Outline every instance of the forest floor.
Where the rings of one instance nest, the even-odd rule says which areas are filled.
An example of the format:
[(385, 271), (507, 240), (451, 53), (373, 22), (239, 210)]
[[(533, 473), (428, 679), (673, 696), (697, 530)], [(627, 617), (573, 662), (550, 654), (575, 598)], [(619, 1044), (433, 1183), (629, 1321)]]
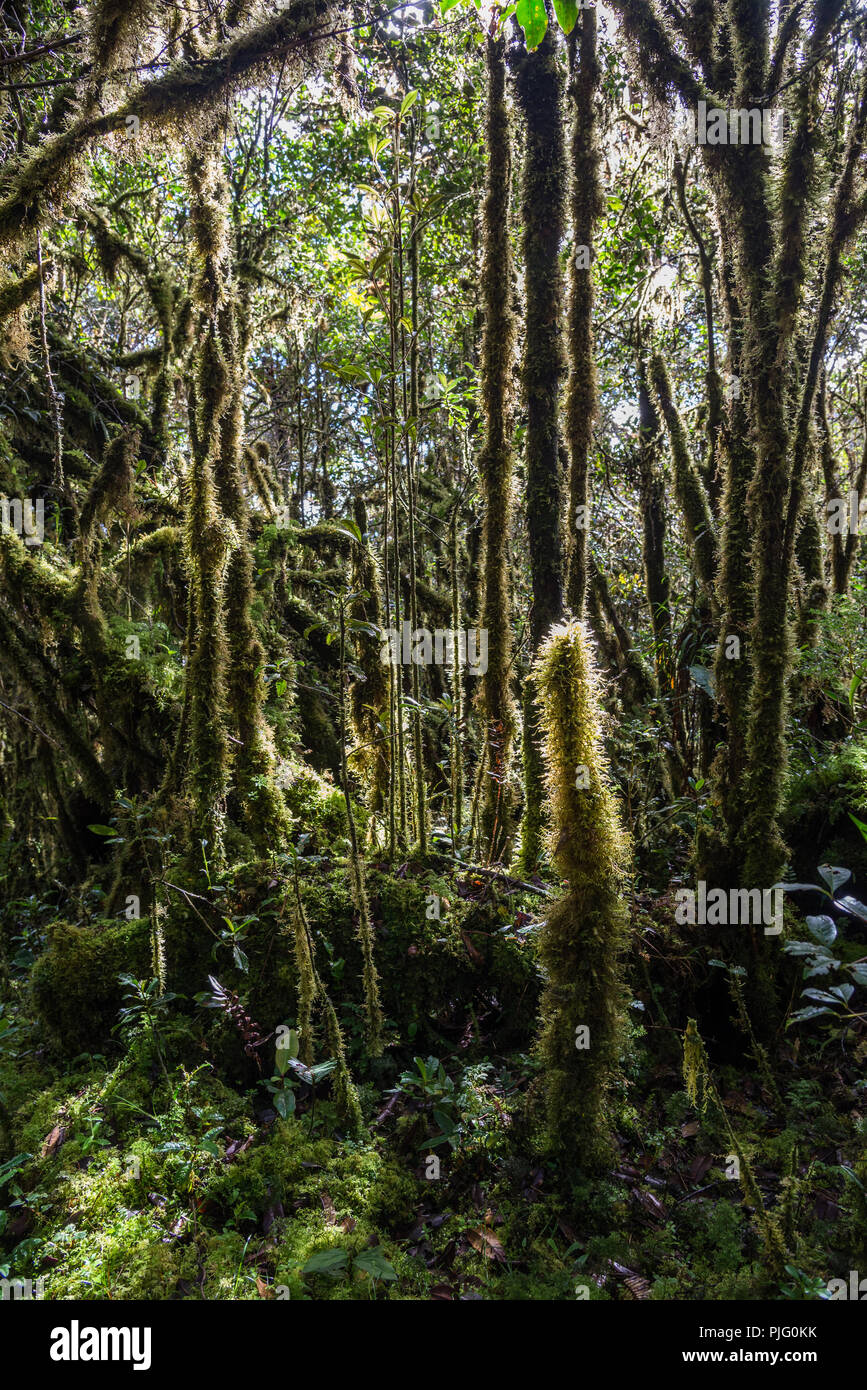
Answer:
[[(611, 1102), (612, 1162), (602, 1174), (584, 1177), (544, 1147), (541, 1077), (533, 1047), (540, 976), (534, 940), (545, 897), (490, 875), (410, 862), (396, 870), (373, 866), (369, 885), (386, 1017), (386, 1052), (375, 1061), (365, 1057), (357, 980), (359, 959), (345, 865), (320, 854), (299, 875), (305, 910), (321, 944), (321, 970), (337, 1007), (365, 1119), (356, 1135), (340, 1127), (327, 1078), (312, 1087), (297, 1068), (282, 1075), (275, 1061), (275, 1031), (296, 1015), (289, 912), (294, 872), (276, 860), (237, 867), (222, 886), (225, 920), (248, 919), (240, 966), (235, 943), (211, 942), (183, 900), (164, 925), (170, 994), (156, 1001), (127, 972), (146, 942), (147, 923), (100, 919), (91, 901), (86, 933), (48, 901), (12, 904), (18, 927), (9, 950), (7, 1000), (0, 1013), (0, 1089), (4, 1146), (0, 1168), (0, 1276), (42, 1279), (46, 1299), (128, 1299), (818, 1299), (867, 1260), (867, 1171), (864, 1160), (865, 1038), (847, 1047), (806, 1028), (780, 1033), (768, 1044), (708, 1040), (712, 1072), (703, 1107), (691, 1101), (681, 1059), (693, 962), (708, 949), (690, 928), (675, 928), (670, 895), (633, 900), (627, 1041)], [(245, 1054), (245, 1028), (214, 1004), (208, 973), (241, 996), (257, 1042)]]

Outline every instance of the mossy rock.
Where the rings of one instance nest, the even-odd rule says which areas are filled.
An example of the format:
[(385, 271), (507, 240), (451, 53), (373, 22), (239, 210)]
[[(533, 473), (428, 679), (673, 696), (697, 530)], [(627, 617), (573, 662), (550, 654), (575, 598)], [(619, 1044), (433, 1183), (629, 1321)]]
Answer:
[(849, 813), (867, 824), (867, 745), (853, 742), (843, 746), (815, 767), (792, 778), (781, 825), (790, 850), (792, 867), (798, 880), (814, 882), (817, 864), (828, 862), (852, 870), (859, 888), (863, 889), (867, 881), (867, 842), (850, 818)]
[[(421, 866), (412, 866), (404, 878), (385, 868), (367, 870), (367, 885), (375, 933), (375, 954), (385, 1014), (397, 1030), (398, 1043), (437, 1052), (445, 1045), (458, 1045), (470, 1024), (473, 1039), (496, 1037), (497, 1045), (528, 1045), (535, 1026), (540, 978), (532, 946), (500, 931), (514, 915), (514, 908), (493, 898), (482, 904), (461, 901), (452, 885)], [(295, 1018), (297, 1003), (293, 921), (295, 888), (290, 873), (261, 860), (237, 867), (234, 874), (234, 909), (259, 918), (244, 943), (250, 969), (241, 977), (219, 950), (217, 968), (210, 957), (212, 941), (182, 908), (174, 906), (165, 928), (170, 989), (190, 995), (205, 988), (209, 971), (245, 998), (249, 1012), (266, 1032)], [(362, 958), (346, 865), (298, 862), (302, 898), (317, 950), (317, 967), (337, 1009), (362, 1004)], [(441, 902), (440, 919), (427, 917), (434, 896)]]
[[(370, 871), (366, 879), (376, 935), (376, 958), (384, 1010), (389, 1020), (397, 1024), (401, 1041), (436, 1048), (460, 1041), (469, 1023), (478, 1037), (477, 1021), (486, 1035), (495, 1034), (498, 1042), (527, 1042), (534, 1028), (539, 984), (538, 968), (531, 948), (500, 934), (505, 914), (494, 899), (482, 906), (457, 899), (453, 888), (426, 872), (398, 879), (391, 871)], [(324, 944), (320, 968), (330, 975), (335, 998), (360, 999), (361, 956), (348, 884), (342, 874), (315, 885), (306, 884), (305, 904), (315, 934)], [(428, 917), (432, 896), (448, 902), (439, 919)], [(336, 981), (333, 968), (328, 969), (328, 957), (345, 962)]]
[(95, 920), (85, 926), (58, 921), (49, 926), (47, 949), (34, 965), (31, 976), (32, 999), (40, 1023), (45, 1027), (48, 1045), (71, 1056), (106, 1044), (121, 1005), (122, 991), (118, 978), (121, 973), (150, 974), (149, 926), (147, 920), (129, 920)]

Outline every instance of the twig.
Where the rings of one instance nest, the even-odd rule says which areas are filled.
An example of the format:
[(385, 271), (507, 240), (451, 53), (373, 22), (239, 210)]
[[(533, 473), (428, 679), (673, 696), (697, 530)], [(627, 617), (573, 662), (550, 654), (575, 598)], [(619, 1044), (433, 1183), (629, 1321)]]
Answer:
[(461, 867), (468, 874), (479, 874), (492, 878), (534, 894), (550, 898), (555, 895), (547, 888), (522, 881), (505, 874), (499, 869), (472, 865), (468, 865), (453, 856), (436, 851), (436, 857), (444, 859)]

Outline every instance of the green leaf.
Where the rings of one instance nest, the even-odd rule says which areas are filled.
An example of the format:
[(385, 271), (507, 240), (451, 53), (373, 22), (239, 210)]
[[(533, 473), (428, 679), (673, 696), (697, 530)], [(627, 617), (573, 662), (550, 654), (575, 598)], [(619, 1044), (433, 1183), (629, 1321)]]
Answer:
[(363, 1251), (354, 1258), (354, 1268), (362, 1270), (374, 1278), (383, 1280), (392, 1281), (397, 1279), (397, 1274), (393, 1267), (383, 1254), (380, 1246)]
[[(300, 1036), (296, 1029), (289, 1029), (286, 1034), (281, 1034), (277, 1047), (278, 1066), (282, 1074), (291, 1059), (297, 1058), (300, 1050)], [(282, 1058), (282, 1066), (279, 1066)]]
[(30, 1153), (20, 1153), (1, 1165), (0, 1163), (0, 1187), (9, 1180), (32, 1156)]
[(296, 1105), (295, 1093), (286, 1087), (285, 1089), (274, 1093), (274, 1101), (275, 1107), (281, 1118), (285, 1119), (294, 1112)]
[(712, 699), (716, 699), (714, 679), (712, 671), (707, 667), (700, 665), (691, 665), (688, 669), (694, 683), (708, 695)]
[(848, 895), (837, 900), (837, 906), (843, 909), (844, 912), (859, 919), (864, 922), (867, 922), (867, 905), (859, 901)]
[(578, 6), (575, 0), (553, 0), (554, 10), (561, 29), (567, 35), (572, 31), (577, 20), (578, 12)]
[(845, 1003), (848, 1004), (854, 992), (855, 986), (851, 984), (842, 984), (830, 986), (830, 993), (839, 998)]
[(538, 47), (545, 35), (548, 25), (547, 11), (543, 0), (518, 0), (516, 15), (518, 21), (524, 33), (528, 49), (532, 51)]
[(788, 1025), (797, 1022), (805, 1021), (819, 1016), (826, 1015), (833, 1012), (826, 1007), (821, 1007), (811, 1006), (800, 1010), (792, 1015), (788, 1021)]
[(333, 1071), (337, 1067), (337, 1063), (336, 1059), (330, 1059), (316, 1064), (309, 1069), (313, 1083), (317, 1083), (322, 1079)]
[(440, 0), (440, 10), (442, 15), (444, 16), (449, 13), (449, 11), (457, 6), (462, 0)]
[(117, 835), (117, 829), (100, 824), (89, 824), (87, 829), (96, 834), (113, 837)]
[(851, 871), (847, 869), (828, 865), (820, 865), (818, 868), (818, 873), (829, 886), (833, 893), (851, 877)]
[(440, 1109), (433, 1109), (433, 1117), (443, 1134), (450, 1135), (454, 1133), (456, 1127), (454, 1121)]
[(345, 1274), (348, 1268), (348, 1255), (344, 1249), (337, 1247), (317, 1252), (309, 1258), (301, 1271), (302, 1275), (309, 1274), (323, 1274), (338, 1278)]
[(419, 94), (417, 90), (413, 90), (406, 93), (401, 103), (399, 115), (402, 119), (412, 108), (418, 99)]
[(307, 1084), (313, 1084), (313, 1076), (308, 1066), (296, 1058), (290, 1057), (288, 1060), (288, 1065), (292, 1070), (301, 1080)]
[(805, 968), (803, 978), (808, 979), (827, 974), (833, 969), (839, 969), (841, 962), (828, 955), (827, 958), (822, 958), (814, 957)]
[(830, 946), (837, 937), (837, 929), (832, 919), (826, 915), (807, 916), (805, 920), (808, 931), (815, 940), (826, 946)]
[(865, 840), (867, 840), (867, 824), (866, 824), (859, 820), (851, 813), (847, 813), (849, 817), (860, 831)]

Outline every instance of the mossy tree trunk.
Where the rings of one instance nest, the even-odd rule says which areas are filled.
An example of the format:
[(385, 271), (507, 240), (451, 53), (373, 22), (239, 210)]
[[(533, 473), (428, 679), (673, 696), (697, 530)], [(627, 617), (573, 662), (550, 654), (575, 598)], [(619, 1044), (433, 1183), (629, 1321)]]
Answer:
[(510, 240), (511, 174), (511, 137), (506, 92), (505, 39), (486, 37), (486, 63), (488, 89), (485, 140), (488, 162), (483, 218), (484, 256), (482, 275), (483, 329), (481, 356), (481, 405), (484, 422), (484, 438), (478, 461), (484, 508), (483, 533), (483, 596), (482, 625), (487, 631), (489, 665), (481, 680), (488, 770), (482, 821), (482, 838), (492, 859), (499, 859), (511, 839), (513, 808), (509, 771), (516, 718), (510, 683), (512, 660), (511, 588), (508, 559), (512, 506), (513, 464), (509, 426), (509, 410), (515, 331), (511, 302), (513, 269)]
[(598, 141), (596, 107), (600, 70), (597, 49), (596, 9), (585, 9), (570, 37), (569, 50), (571, 71), (572, 127), (571, 131), (572, 229), (568, 331), (569, 374), (566, 408), (566, 429), (570, 454), (569, 531), (572, 538), (568, 564), (567, 595), (570, 611), (576, 618), (583, 616), (587, 581), (587, 556), (589, 489), (589, 464), (594, 422), (598, 409), (593, 319), (595, 299), (593, 273), (595, 225), (604, 207), (599, 173), (601, 154)]
[[(796, 543), (803, 526), (802, 473), (807, 464), (818, 376), (841, 274), (842, 250), (867, 215), (862, 181), (855, 176), (867, 120), (864, 78), (853, 96), (839, 87), (848, 125), (844, 142), (832, 136), (822, 83), (834, 79), (829, 39), (843, 9), (838, 0), (790, 16), (782, 45), (768, 7), (711, 0), (678, 24), (690, 58), (684, 57), (667, 20), (646, 0), (611, 0), (648, 89), (659, 101), (670, 101), (672, 90), (693, 114), (701, 101), (733, 110), (754, 108), (759, 93), (786, 109), (788, 129), (778, 154), (762, 142), (700, 146), (718, 237), (716, 255), (698, 250), (708, 316), (708, 265), (716, 260), (727, 339), (728, 404), (721, 411), (710, 360), (708, 382), (714, 477), (697, 469), (660, 361), (654, 362), (653, 381), (669, 435), (679, 498), (694, 540), (697, 566), (709, 604), (718, 609), (717, 698), (727, 720), (727, 737), (713, 765), (715, 825), (699, 842), (699, 865), (719, 883), (765, 886), (780, 877), (787, 853), (777, 823), (784, 790), (787, 701), (794, 656), (791, 623), (797, 570)], [(832, 188), (825, 245), (811, 243), (811, 192), (825, 176)], [(719, 540), (714, 557), (705, 516), (712, 518), (721, 484)], [(696, 241), (697, 225), (690, 221), (681, 178), (678, 193), (690, 233)], [(845, 153), (823, 165), (823, 143)]]
[[(529, 635), (535, 652), (549, 630), (563, 615), (565, 574), (563, 502), (565, 483), (560, 447), (559, 413), (565, 364), (562, 333), (563, 284), (559, 255), (565, 229), (566, 171), (563, 122), (564, 72), (555, 26), (549, 25), (542, 43), (532, 53), (520, 52), (515, 57), (517, 99), (525, 121), (525, 153), (522, 183), (521, 213), (526, 295), (522, 380), (527, 419), (526, 448), (527, 523), (532, 592)], [(520, 857), (521, 871), (526, 876), (537, 870), (541, 852), (543, 786), (538, 703), (533, 675), (525, 683), (523, 711), (524, 785), (525, 799)]]

